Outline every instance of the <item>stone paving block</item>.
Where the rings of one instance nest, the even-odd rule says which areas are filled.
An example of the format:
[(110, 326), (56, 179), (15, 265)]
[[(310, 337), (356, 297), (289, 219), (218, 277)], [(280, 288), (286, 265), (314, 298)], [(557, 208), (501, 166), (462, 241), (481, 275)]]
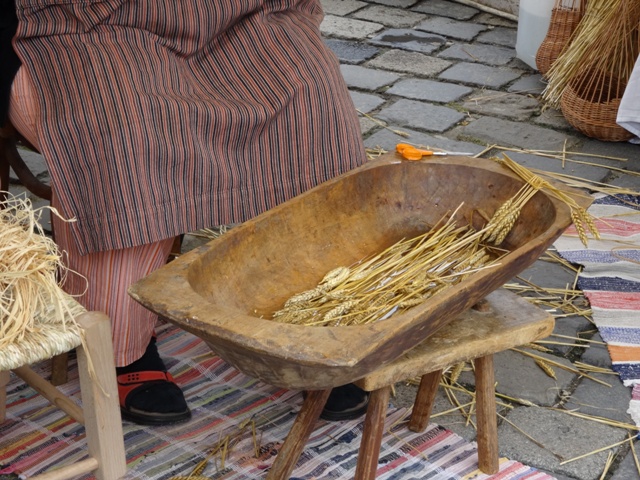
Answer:
[[(526, 269), (518, 276), (526, 281), (530, 282), (543, 288), (554, 289), (564, 289), (568, 284), (572, 285), (575, 279), (575, 272), (569, 270), (558, 263), (548, 261), (539, 259)], [(523, 283), (514, 278), (509, 283)]]
[(504, 117), (518, 121), (526, 121), (539, 111), (540, 106), (537, 100), (523, 95), (487, 90), (483, 90), (474, 95), (470, 95), (461, 106), (468, 111), (485, 115)]
[[(18, 152), (28, 168), (37, 178), (48, 183), (49, 177), (48, 168), (43, 156), (41, 154), (25, 148), (19, 147)], [(15, 179), (16, 177), (15, 173), (12, 173), (11, 177)]]
[(630, 190), (635, 193), (640, 193), (640, 181), (639, 177), (625, 174), (615, 174), (615, 177), (608, 183), (619, 188), (625, 188)]
[(481, 32), (487, 30), (488, 27), (485, 25), (466, 22), (462, 22), (451, 19), (440, 17), (432, 17), (422, 22), (416, 26), (417, 29), (433, 33), (460, 40), (470, 41), (474, 38)]
[[(559, 159), (543, 157), (531, 154), (514, 152), (504, 152), (512, 159), (528, 168), (569, 175), (591, 180), (602, 182), (609, 173), (605, 169), (588, 165), (581, 165), (569, 162), (566, 162), (564, 168), (562, 168), (562, 163)], [(558, 145), (558, 142), (551, 139), (547, 142), (540, 142), (538, 148), (544, 149), (546, 144), (549, 150), (561, 150), (563, 145)], [(512, 135), (523, 135), (515, 130)], [(494, 143), (503, 144), (496, 141), (488, 141), (488, 143)], [(568, 141), (568, 150), (570, 147), (571, 141)], [(496, 123), (499, 120), (495, 119)], [(505, 128), (510, 128), (506, 125)]]
[(388, 51), (369, 61), (367, 66), (393, 71), (410, 73), (425, 76), (434, 76), (451, 66), (451, 62), (441, 59), (432, 57), (416, 52), (411, 52), (395, 49)]
[[(581, 335), (582, 332), (589, 331), (594, 328), (592, 323), (584, 317), (580, 316), (570, 316), (558, 318), (557, 317), (553, 334), (568, 337), (579, 338), (583, 337), (588, 338), (588, 335)], [(549, 340), (552, 341), (572, 344), (575, 346), (553, 345), (544, 345), (566, 357), (571, 352), (572, 355), (576, 353), (580, 351), (587, 352), (593, 347), (584, 348), (582, 343), (576, 340), (572, 340), (567, 338), (555, 337), (550, 337)], [(584, 357), (584, 352), (581, 356)], [(575, 348), (581, 349), (579, 351)]]
[(354, 19), (340, 17), (333, 15), (326, 15), (321, 23), (320, 28), (322, 35), (330, 37), (335, 37), (344, 39), (357, 40), (365, 39), (375, 33), (384, 28), (381, 24)]
[[(599, 163), (620, 168), (626, 169), (631, 171), (640, 172), (640, 145), (627, 142), (605, 142), (589, 138), (583, 136), (584, 142), (573, 150), (577, 152), (587, 153), (591, 155), (601, 155), (604, 157), (581, 157), (577, 154), (576, 158), (587, 161), (588, 158)], [(604, 158), (606, 157), (613, 157), (626, 159), (626, 161), (615, 160)]]
[[(494, 354), (494, 365), (496, 385), (496, 392), (510, 397), (523, 399), (544, 406), (550, 406), (554, 404), (560, 392), (569, 389), (576, 376), (567, 370), (557, 367), (553, 367), (557, 380), (550, 377), (536, 364), (534, 359), (512, 350), (508, 350)], [(571, 368), (571, 363), (564, 358), (524, 348), (520, 349)], [(459, 383), (469, 385), (475, 385), (475, 380), (472, 372), (464, 371), (459, 378)]]
[(400, 78), (400, 76), (396, 74), (379, 70), (371, 69), (359, 66), (349, 65), (341, 65), (341, 72), (348, 86), (368, 90), (375, 90), (384, 86), (390, 85)]
[(390, 106), (383, 109), (378, 113), (378, 117), (386, 122), (408, 127), (423, 129), (428, 131), (441, 132), (447, 130), (465, 118), (465, 115), (455, 110), (449, 108), (411, 100), (401, 99)]
[(474, 154), (478, 153), (483, 150), (482, 146), (471, 143), (457, 141), (437, 134), (431, 135), (405, 128), (390, 126), (390, 128), (400, 130), (409, 134), (408, 138), (403, 137), (394, 133), (388, 129), (382, 129), (365, 139), (365, 146), (370, 148), (381, 147), (388, 151), (395, 151), (395, 147), (399, 143), (407, 142), (427, 148), (432, 148), (449, 151), (466, 152)]
[(626, 431), (606, 425), (570, 416), (565, 413), (541, 408), (531, 408), (521, 407), (513, 410), (507, 414), (507, 419), (544, 447), (538, 446), (505, 421), (499, 426), (498, 435), (501, 455), (528, 465), (579, 480), (597, 480), (602, 472), (608, 455), (607, 450), (560, 466), (562, 460), (568, 460), (621, 441), (626, 437)]
[(380, 50), (373, 46), (366, 44), (343, 40), (332, 39), (324, 40), (327, 45), (339, 59), (340, 63), (355, 64), (361, 63), (375, 56)]
[(367, 94), (353, 91), (349, 91), (350, 95), (354, 104), (355, 108), (364, 113), (368, 113), (377, 108), (386, 101), (377, 95)]
[(471, 88), (450, 83), (421, 79), (412, 78), (399, 81), (386, 91), (387, 94), (396, 95), (413, 99), (445, 103), (456, 101), (465, 96), (470, 94), (473, 90)]
[(518, 78), (521, 74), (521, 72), (506, 68), (502, 68), (473, 63), (461, 62), (443, 72), (439, 77), (444, 80), (460, 82), (460, 83), (476, 85), (483, 87), (495, 88), (499, 88)]
[(506, 90), (512, 93), (516, 93), (541, 94), (546, 87), (546, 83), (543, 82), (541, 75), (537, 74), (529, 74), (521, 77), (511, 85)]
[[(574, 137), (545, 128), (524, 123), (489, 117), (481, 117), (461, 129), (464, 135), (475, 138), (490, 144), (528, 149), (551, 150), (562, 151), (566, 139), (568, 149), (577, 144), (578, 140)], [(543, 159), (543, 157), (535, 157), (540, 160), (540, 165), (562, 165), (559, 161), (552, 159)], [(570, 174), (574, 170), (571, 165), (566, 172)], [(551, 171), (558, 171), (557, 168)]]
[(517, 20), (512, 20), (499, 16), (484, 12), (481, 13), (472, 19), (476, 23), (480, 23), (489, 25), (497, 27), (504, 27), (516, 29), (517, 27)]
[(631, 399), (631, 387), (625, 387), (620, 379), (614, 375), (598, 374), (590, 373), (589, 375), (612, 386), (610, 387), (600, 384), (587, 378), (583, 378), (578, 386), (571, 395), (568, 401), (563, 405), (567, 410), (571, 410), (583, 414), (602, 417), (621, 422), (634, 425), (634, 423), (629, 414), (626, 413)]
[(353, 14), (353, 17), (363, 20), (371, 21), (382, 24), (386, 26), (397, 28), (405, 28), (413, 26), (425, 19), (425, 15), (420, 13), (413, 12), (405, 9), (388, 7), (379, 5), (372, 5)]
[(508, 65), (512, 68), (519, 70), (521, 70), (530, 74), (534, 74), (537, 73), (537, 69), (535, 69), (531, 67), (526, 63), (517, 57), (512, 60), (512, 62)]
[(469, 62), (474, 62), (497, 66), (507, 64), (514, 58), (516, 53), (514, 49), (490, 45), (474, 44), (454, 44), (438, 54), (439, 57), (449, 59), (461, 60)]
[(428, 54), (440, 48), (446, 41), (444, 37), (424, 32), (417, 31), (412, 29), (390, 29), (384, 31), (371, 39), (369, 43), (379, 46), (384, 46), (423, 53)]
[(534, 123), (540, 125), (550, 127), (557, 130), (563, 130), (574, 134), (576, 133), (572, 126), (566, 120), (561, 111), (549, 108), (541, 112), (540, 115), (533, 119)]
[(368, 134), (380, 126), (376, 122), (369, 118), (360, 116), (359, 119), (361, 134), (364, 136)]
[[(634, 457), (633, 453), (630, 451), (626, 453), (626, 454), (616, 469), (614, 473), (610, 478), (610, 480), (640, 480), (640, 475), (637, 468)], [(635, 445), (635, 449), (637, 453), (638, 450), (638, 445), (636, 440)]]
[(513, 28), (496, 27), (481, 33), (476, 39), (478, 42), (499, 45), (507, 47), (516, 48), (517, 30)]
[[(581, 361), (595, 366), (611, 368), (612, 363), (610, 354), (599, 333), (596, 333), (589, 339), (595, 342), (603, 342), (601, 343), (590, 343), (590, 348), (585, 350), (585, 351), (581, 357)], [(595, 330), (595, 327), (591, 328)]]
[(362, 1), (354, 0), (321, 0), (321, 3), (324, 13), (328, 15), (336, 15), (340, 16), (349, 14), (353, 12), (366, 6), (368, 4)]
[(416, 4), (418, 0), (375, 0), (368, 3), (374, 3), (388, 6), (392, 7), (403, 8), (407, 8), (412, 6)]
[(432, 15), (439, 15), (453, 18), (457, 20), (469, 20), (479, 13), (479, 10), (462, 4), (444, 0), (429, 0), (423, 2), (412, 8), (412, 10)]

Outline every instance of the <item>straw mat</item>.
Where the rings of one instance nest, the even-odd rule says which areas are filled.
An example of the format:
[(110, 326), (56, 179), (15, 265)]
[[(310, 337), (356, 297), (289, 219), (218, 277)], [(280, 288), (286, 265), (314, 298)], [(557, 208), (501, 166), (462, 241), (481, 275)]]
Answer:
[[(278, 389), (244, 375), (213, 354), (201, 340), (172, 326), (165, 325), (158, 328), (159, 348), (177, 382), (181, 385), (193, 412), (193, 418), (186, 424), (162, 427), (146, 427), (124, 423), (125, 443), (128, 460), (128, 479), (167, 479), (176, 475), (187, 476), (221, 439), (229, 435), (237, 440), (222, 466), (219, 456), (213, 456), (202, 475), (212, 479), (263, 479), (303, 402), (300, 392)], [(408, 410), (389, 407), (378, 469), (378, 479), (514, 479), (547, 480), (553, 477), (516, 462), (502, 459), (499, 474), (490, 477), (477, 471), (476, 445), (437, 425), (431, 424), (424, 433), (413, 433), (406, 428)], [(62, 462), (73, 461), (86, 455), (84, 429), (45, 401), (17, 378), (12, 378), (8, 388), (8, 419), (0, 425), (0, 475), (13, 472), (26, 478)], [(363, 427), (361, 419), (347, 422), (319, 422), (293, 473), (294, 479), (332, 479), (353, 477)], [(250, 428), (238, 437), (238, 426), (248, 418), (255, 422), (259, 454), (256, 459)], [(77, 372), (72, 364), (69, 383), (60, 388), (75, 399), (79, 398)], [(35, 366), (45, 375), (49, 361)]]
[(572, 226), (555, 244), (560, 254), (570, 262), (583, 265), (584, 269), (579, 277), (578, 286), (584, 293), (591, 305), (594, 321), (603, 340), (607, 345), (612, 361), (612, 369), (617, 372), (626, 386), (634, 386), (629, 413), (640, 427), (640, 196), (624, 195), (613, 196), (599, 194), (588, 211), (598, 219), (596, 223), (602, 237), (599, 241), (590, 239), (587, 249), (578, 241), (576, 230)]

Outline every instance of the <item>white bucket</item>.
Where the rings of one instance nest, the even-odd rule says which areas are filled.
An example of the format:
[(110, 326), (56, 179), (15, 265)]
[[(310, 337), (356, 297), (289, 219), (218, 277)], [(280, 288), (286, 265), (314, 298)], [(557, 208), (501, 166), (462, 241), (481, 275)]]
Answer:
[(537, 52), (547, 33), (549, 27), (552, 10), (555, 4), (555, 0), (520, 0), (517, 36), (516, 49), (517, 57), (531, 67), (537, 70), (535, 59)]

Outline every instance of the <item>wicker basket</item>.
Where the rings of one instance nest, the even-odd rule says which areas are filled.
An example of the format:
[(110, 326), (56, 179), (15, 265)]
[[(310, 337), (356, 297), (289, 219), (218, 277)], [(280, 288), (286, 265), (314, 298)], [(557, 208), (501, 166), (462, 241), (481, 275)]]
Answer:
[[(618, 125), (616, 121), (617, 115), (625, 85), (615, 78), (603, 79), (602, 73), (588, 72), (575, 81), (571, 82), (563, 92), (560, 102), (562, 112), (568, 122), (581, 133), (598, 140), (615, 142), (626, 141), (633, 137), (631, 133)], [(601, 81), (592, 81), (596, 77)]]
[(564, 49), (569, 43), (571, 37), (578, 25), (584, 14), (583, 2), (578, 2), (577, 6), (572, 8), (562, 7), (564, 6), (555, 7), (552, 11), (549, 28), (547, 33), (536, 54), (536, 65), (539, 71), (542, 75), (546, 74)]

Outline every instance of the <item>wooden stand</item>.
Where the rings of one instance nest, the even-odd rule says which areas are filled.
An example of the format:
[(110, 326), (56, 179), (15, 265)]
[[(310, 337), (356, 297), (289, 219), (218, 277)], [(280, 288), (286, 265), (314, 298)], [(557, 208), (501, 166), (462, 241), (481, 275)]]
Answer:
[[(98, 480), (116, 480), (126, 473), (126, 463), (122, 425), (119, 407), (109, 319), (105, 315), (92, 312), (80, 315), (77, 320), (84, 331), (85, 339), (84, 345), (77, 348), (82, 404), (82, 410), (71, 400), (63, 395), (50, 383), (43, 379), (26, 366), (18, 367), (12, 371), (52, 403), (85, 426), (90, 458), (31, 477), (34, 480), (62, 480), (93, 472)], [(0, 421), (4, 420), (6, 413), (6, 385), (9, 380), (9, 372), (0, 372)]]
[[(359, 452), (355, 478), (359, 480), (375, 479), (389, 396), (392, 384), (417, 376), (422, 376), (409, 425), (412, 431), (421, 432), (427, 427), (435, 397), (443, 370), (449, 366), (462, 362), (475, 361), (478, 468), (486, 474), (496, 474), (499, 468), (496, 408), (494, 384), (493, 354), (546, 337), (553, 331), (554, 323), (553, 317), (525, 300), (505, 290), (497, 290), (487, 297), (481, 308), (468, 310), (428, 339), (393, 362), (371, 373), (355, 383), (366, 391), (371, 392), (370, 401), (364, 422), (364, 429)], [(329, 390), (310, 392), (268, 475), (268, 480), (284, 480), (289, 478), (328, 397)]]

